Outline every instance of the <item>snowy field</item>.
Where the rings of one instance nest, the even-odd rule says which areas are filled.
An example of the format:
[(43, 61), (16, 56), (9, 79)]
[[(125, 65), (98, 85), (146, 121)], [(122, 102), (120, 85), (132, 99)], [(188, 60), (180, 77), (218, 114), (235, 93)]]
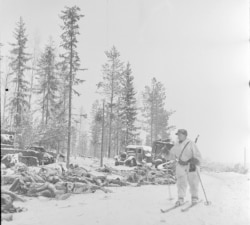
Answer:
[[(179, 208), (165, 214), (160, 213), (160, 208), (167, 208), (174, 204), (174, 200), (168, 200), (168, 186), (151, 186), (112, 188), (113, 193), (107, 194), (100, 191), (94, 194), (86, 194), (74, 195), (66, 200), (49, 200), (45, 198), (31, 198), (26, 203), (14, 202), (18, 206), (23, 206), (29, 209), (25, 212), (14, 214), (13, 221), (9, 222), (4, 221), (2, 224), (16, 225), (81, 225), (85, 224), (90, 225), (156, 225), (160, 224), (181, 225), (250, 225), (250, 176), (233, 173), (202, 173), (202, 177), (207, 193), (209, 200), (212, 201), (212, 205), (206, 207), (203, 203), (198, 205), (187, 212), (181, 212)], [(174, 184), (171, 188), (172, 197), (176, 198), (176, 187)], [(204, 199), (202, 191), (200, 189), (200, 197)]]

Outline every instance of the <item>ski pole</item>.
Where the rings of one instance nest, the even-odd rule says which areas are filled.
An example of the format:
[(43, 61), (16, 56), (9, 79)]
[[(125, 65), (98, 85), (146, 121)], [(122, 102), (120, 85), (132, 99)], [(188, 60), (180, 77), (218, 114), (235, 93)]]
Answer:
[(199, 136), (198, 134), (195, 140), (195, 144), (196, 144), (199, 138)]
[(168, 166), (170, 165), (167, 165), (167, 173), (168, 181), (168, 185), (169, 199), (170, 201), (173, 200), (171, 193), (170, 185), (170, 181), (169, 170)]
[(204, 195), (206, 200), (205, 205), (210, 205), (211, 203), (212, 202), (208, 201), (204, 187), (202, 182), (201, 177), (197, 169), (197, 174), (199, 178), (203, 191)]
[[(211, 203), (212, 202), (208, 201), (206, 194), (205, 189), (202, 182), (200, 174), (198, 171), (199, 170), (196, 170), (197, 174), (198, 177), (202, 187), (204, 195), (206, 200), (205, 205), (210, 205)], [(195, 143), (197, 143), (199, 136), (200, 135), (198, 135), (195, 140)]]

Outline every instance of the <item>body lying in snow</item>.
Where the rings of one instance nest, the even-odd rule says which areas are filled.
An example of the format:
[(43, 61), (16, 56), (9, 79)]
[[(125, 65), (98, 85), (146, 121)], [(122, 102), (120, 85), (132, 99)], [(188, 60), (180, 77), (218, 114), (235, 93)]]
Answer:
[(13, 166), (20, 161), (18, 159), (18, 154), (6, 154), (8, 155), (4, 155), (1, 160), (1, 163), (5, 165), (6, 168), (9, 168)]
[[(1, 213), (10, 213), (23, 211), (24, 209), (19, 207), (15, 207), (13, 204), (14, 201), (19, 201), (23, 202), (26, 201), (15, 194), (9, 191), (1, 189)], [(2, 215), (3, 217), (3, 214)]]
[(89, 192), (94, 192), (97, 190), (101, 190), (105, 192), (106, 193), (110, 192), (110, 191), (102, 187), (92, 184), (86, 184), (78, 182), (57, 182), (56, 184), (52, 184), (48, 182), (42, 183), (38, 183), (30, 181), (26, 182), (21, 179), (22, 178), (17, 178), (13, 183), (10, 188), (10, 191), (29, 196), (42, 196), (54, 198), (67, 193), (72, 193), (77, 194)]

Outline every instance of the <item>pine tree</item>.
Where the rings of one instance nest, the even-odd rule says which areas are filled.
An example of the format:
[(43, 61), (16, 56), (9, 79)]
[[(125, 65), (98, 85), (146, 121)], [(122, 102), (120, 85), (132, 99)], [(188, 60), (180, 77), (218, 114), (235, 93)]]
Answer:
[(49, 121), (55, 112), (57, 100), (57, 94), (59, 87), (58, 88), (58, 83), (56, 67), (56, 63), (55, 46), (54, 48), (53, 43), (50, 39), (50, 42), (45, 48), (44, 52), (42, 53), (38, 63), (38, 83), (37, 94), (39, 94), (41, 100), (40, 101), (40, 106), (42, 110), (42, 124), (43, 124), (47, 125)]
[(69, 100), (69, 84), (68, 86), (69, 80), (66, 78), (68, 78), (68, 74), (67, 65), (66, 66), (63, 62), (59, 62), (57, 65), (57, 69), (59, 74), (58, 78), (59, 88), (58, 95), (59, 93), (57, 106), (58, 112), (58, 118), (59, 118), (63, 121), (67, 121), (68, 115), (68, 110), (67, 112)]
[(32, 56), (31, 74), (30, 83), (30, 89), (29, 98), (29, 102), (30, 112), (32, 109), (30, 108), (32, 108), (31, 104), (34, 91), (33, 88), (34, 90), (34, 86), (35, 74), (37, 65), (39, 56), (38, 41), (36, 38), (34, 45)]
[(28, 98), (29, 84), (25, 76), (25, 72), (30, 68), (26, 65), (29, 60), (29, 54), (26, 53), (26, 49), (27, 39), (25, 25), (21, 17), (14, 32), (14, 36), (16, 43), (11, 44), (12, 48), (11, 52), (11, 59), (10, 66), (12, 70), (11, 74), (13, 75), (12, 83), (15, 88), (13, 96), (10, 100), (9, 106), (11, 110), (13, 116), (14, 122), (14, 127), (19, 130), (25, 118), (25, 114), (29, 108)]
[[(121, 110), (121, 96), (119, 96), (118, 99), (117, 103), (114, 108), (114, 123), (114, 133), (113, 140), (112, 140), (114, 144), (114, 150), (116, 150), (116, 155), (118, 155), (121, 147), (124, 145), (125, 133), (124, 129), (122, 125)], [(120, 93), (121, 95), (121, 92)]]
[(64, 64), (67, 65), (68, 71), (69, 71), (68, 76), (64, 78), (69, 80), (69, 103), (68, 107), (69, 111), (68, 124), (68, 134), (67, 157), (67, 168), (69, 165), (70, 150), (71, 142), (71, 127), (72, 93), (73, 92), (79, 95), (75, 90), (74, 91), (72, 86), (83, 82), (83, 80), (77, 78), (76, 75), (77, 72), (80, 68), (80, 59), (78, 55), (77, 48), (77, 37), (79, 34), (79, 28), (78, 21), (84, 16), (80, 14), (80, 8), (76, 6), (72, 7), (65, 7), (65, 10), (62, 11), (62, 15), (60, 17), (63, 22), (62, 28), (63, 32), (61, 36), (62, 40), (62, 47), (65, 51), (62, 56), (64, 60)]
[(147, 124), (146, 129), (149, 134), (147, 138), (147, 143), (148, 145), (152, 145), (153, 141), (159, 139), (164, 139), (168, 138), (169, 133), (168, 132), (171, 127), (168, 126), (168, 123), (169, 117), (172, 113), (173, 112), (168, 112), (165, 108), (166, 93), (164, 85), (160, 82), (157, 81), (156, 78), (152, 78), (151, 86), (146, 86), (144, 91), (143, 94), (143, 115), (145, 119), (145, 124)]
[(120, 60), (120, 54), (114, 46), (113, 46), (110, 51), (106, 51), (105, 54), (107, 58), (107, 62), (103, 65), (103, 81), (98, 84), (98, 88), (101, 88), (104, 95), (106, 96), (109, 108), (109, 122), (108, 143), (108, 156), (110, 159), (111, 153), (112, 142), (113, 126), (113, 122), (114, 116), (113, 114), (114, 108), (120, 94), (120, 78), (123, 71), (123, 64)]
[[(1, 126), (4, 130), (5, 129), (8, 127), (8, 123), (10, 119), (10, 116), (6, 116), (7, 112), (7, 96), (9, 92), (9, 85), (10, 71), (10, 67), (8, 64), (8, 60), (7, 62), (8, 57), (4, 57), (3, 57), (1, 53), (1, 49), (3, 45), (3, 44), (0, 43), (0, 75), (1, 81), (1, 94), (0, 98), (2, 103), (3, 101), (3, 104), (0, 111), (2, 112), (1, 115)], [(5, 58), (6, 63), (8, 66), (8, 67), (5, 72), (6, 73), (2, 73), (2, 64), (3, 58)]]
[(63, 62), (59, 62), (56, 66), (57, 72), (58, 74), (57, 79), (58, 83), (57, 84), (58, 88), (57, 95), (57, 100), (55, 104), (55, 110), (54, 115), (52, 119), (53, 123), (53, 128), (55, 133), (58, 134), (55, 140), (57, 142), (57, 146), (56, 148), (58, 152), (65, 153), (66, 148), (67, 144), (67, 138), (68, 134), (67, 130), (67, 126), (68, 110), (67, 111), (69, 101), (68, 96), (69, 89), (68, 88), (68, 80), (66, 79), (68, 76), (67, 65), (63, 64)]
[(133, 82), (134, 78), (132, 75), (132, 71), (128, 62), (127, 65), (122, 77), (121, 78), (121, 88), (120, 109), (120, 114), (119, 118), (121, 119), (123, 135), (123, 139), (122, 146), (127, 146), (128, 144), (132, 144), (136, 142), (136, 135), (137, 137), (136, 131), (137, 129), (135, 125), (136, 118), (137, 114), (136, 101), (136, 93), (134, 89), (134, 85)]

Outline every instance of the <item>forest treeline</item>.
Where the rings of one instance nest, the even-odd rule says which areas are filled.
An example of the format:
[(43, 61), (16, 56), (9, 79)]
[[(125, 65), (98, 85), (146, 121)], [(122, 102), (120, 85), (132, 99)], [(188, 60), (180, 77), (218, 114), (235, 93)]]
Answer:
[[(81, 67), (78, 45), (80, 30), (79, 21), (84, 18), (79, 7), (64, 7), (59, 16), (61, 23), (61, 44), (57, 46), (51, 37), (46, 45), (39, 52), (34, 43), (33, 51), (29, 52), (28, 47), (29, 42), (25, 22), (21, 16), (15, 26), (11, 43), (1, 43), (0, 48), (8, 44), (11, 50), (7, 55), (1, 56), (1, 64), (7, 63), (7, 69), (1, 72), (1, 93), (5, 93), (1, 97), (1, 129), (14, 131), (16, 135), (15, 141), (19, 148), (24, 148), (31, 145), (41, 145), (52, 150), (59, 152), (82, 155), (88, 155), (100, 157), (100, 153), (102, 138), (102, 125), (104, 125), (104, 154), (108, 157), (112, 157), (117, 154), (126, 146), (130, 144), (142, 144), (151, 145), (154, 140), (168, 138), (172, 128), (169, 124), (169, 118), (173, 112), (166, 109), (166, 90), (163, 83), (153, 77), (150, 84), (146, 86), (142, 92), (136, 92), (134, 85), (134, 79), (137, 75), (133, 73), (133, 65), (128, 61), (122, 61), (119, 50), (114, 46), (104, 52), (106, 60), (100, 67), (101, 81), (97, 84), (97, 92), (101, 94), (99, 99), (93, 99), (92, 109), (88, 117), (91, 124), (87, 132), (82, 130), (82, 121), (86, 116), (82, 109), (77, 113), (73, 112), (72, 98), (78, 98), (80, 94), (76, 89), (77, 85), (83, 84), (80, 88), (88, 88), (87, 82), (84, 78), (85, 69)], [(142, 132), (146, 133), (146, 140), (142, 140)]]

